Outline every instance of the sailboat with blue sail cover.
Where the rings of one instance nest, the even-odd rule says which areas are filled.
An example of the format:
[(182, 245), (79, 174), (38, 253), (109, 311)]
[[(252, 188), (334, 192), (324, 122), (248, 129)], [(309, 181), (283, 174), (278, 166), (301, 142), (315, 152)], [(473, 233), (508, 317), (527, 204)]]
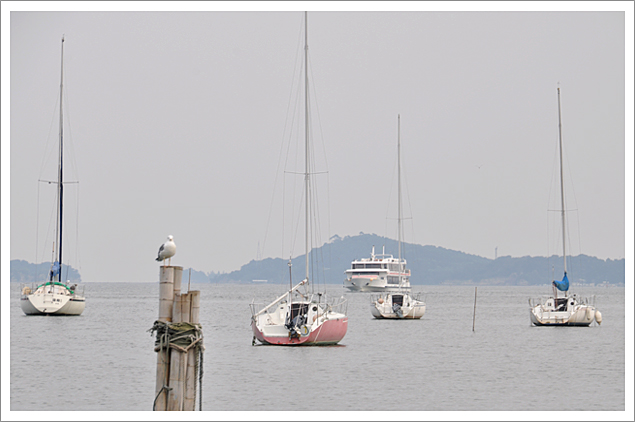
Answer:
[[(531, 323), (537, 326), (588, 326), (595, 320), (599, 325), (602, 320), (601, 314), (589, 300), (575, 295), (569, 295), (570, 284), (567, 271), (565, 208), (563, 173), (562, 130), (560, 104), (560, 88), (558, 87), (559, 144), (560, 162), (560, 191), (561, 207), (562, 239), (564, 272), (562, 280), (552, 280), (553, 295), (535, 301), (529, 300)], [(561, 297), (557, 296), (559, 291), (565, 294)]]

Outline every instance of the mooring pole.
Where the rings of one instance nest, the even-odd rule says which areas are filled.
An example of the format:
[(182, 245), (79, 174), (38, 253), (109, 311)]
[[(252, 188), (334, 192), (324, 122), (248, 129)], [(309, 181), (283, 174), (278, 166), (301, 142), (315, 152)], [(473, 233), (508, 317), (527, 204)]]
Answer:
[(475, 329), (475, 315), (476, 305), (477, 291), (477, 287), (475, 287), (475, 299), (474, 304), (473, 321), (473, 333)]

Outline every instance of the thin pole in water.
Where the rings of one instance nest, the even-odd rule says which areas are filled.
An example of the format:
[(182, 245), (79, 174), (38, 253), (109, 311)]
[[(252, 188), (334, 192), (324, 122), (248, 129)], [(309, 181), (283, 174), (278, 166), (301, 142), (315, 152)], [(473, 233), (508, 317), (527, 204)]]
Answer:
[(477, 291), (477, 287), (475, 287), (475, 298), (474, 305), (473, 322), (473, 333), (475, 330), (475, 315), (476, 305)]

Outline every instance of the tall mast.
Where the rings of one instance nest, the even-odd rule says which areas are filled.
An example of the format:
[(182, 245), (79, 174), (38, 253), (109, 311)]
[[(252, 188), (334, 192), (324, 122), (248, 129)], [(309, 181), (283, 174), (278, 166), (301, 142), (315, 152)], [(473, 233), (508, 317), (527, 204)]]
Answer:
[(560, 95), (560, 89), (558, 86), (558, 107), (559, 129), (559, 139), (560, 161), (560, 170), (561, 204), (562, 231), (563, 261), (564, 259), (564, 271), (566, 275), (567, 270), (566, 249), (566, 244), (565, 237), (566, 239), (565, 228), (565, 202), (564, 198), (563, 175), (563, 158), (562, 139), (561, 118)]
[(58, 176), (58, 213), (57, 217), (58, 223), (57, 232), (58, 243), (57, 248), (58, 252), (59, 272), (57, 276), (59, 282), (61, 279), (62, 251), (62, 236), (63, 214), (63, 65), (64, 61), (63, 56), (64, 48), (64, 36), (62, 37), (61, 52), (61, 65), (60, 88), (60, 105), (59, 128), (59, 153)]
[(308, 87), (308, 42), (307, 13), (305, 10), (305, 90), (305, 196), (306, 194), (305, 201), (305, 277), (307, 281), (309, 277), (309, 127), (308, 104), (308, 96), (309, 92)]
[(401, 286), (402, 275), (403, 265), (401, 259), (401, 252), (402, 230), (402, 221), (401, 198), (401, 187), (400, 164), (400, 116), (398, 113), (398, 248), (399, 270), (399, 285)]

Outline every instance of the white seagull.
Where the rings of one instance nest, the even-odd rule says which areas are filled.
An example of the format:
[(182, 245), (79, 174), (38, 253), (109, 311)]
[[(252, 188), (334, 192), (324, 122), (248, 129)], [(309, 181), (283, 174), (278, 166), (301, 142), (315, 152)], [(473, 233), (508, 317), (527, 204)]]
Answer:
[(173, 236), (169, 235), (166, 242), (160, 246), (156, 260), (157, 261), (163, 261), (163, 265), (165, 266), (165, 260), (169, 258), (169, 265), (171, 265), (171, 257), (175, 255), (176, 251), (176, 246), (173, 240)]

